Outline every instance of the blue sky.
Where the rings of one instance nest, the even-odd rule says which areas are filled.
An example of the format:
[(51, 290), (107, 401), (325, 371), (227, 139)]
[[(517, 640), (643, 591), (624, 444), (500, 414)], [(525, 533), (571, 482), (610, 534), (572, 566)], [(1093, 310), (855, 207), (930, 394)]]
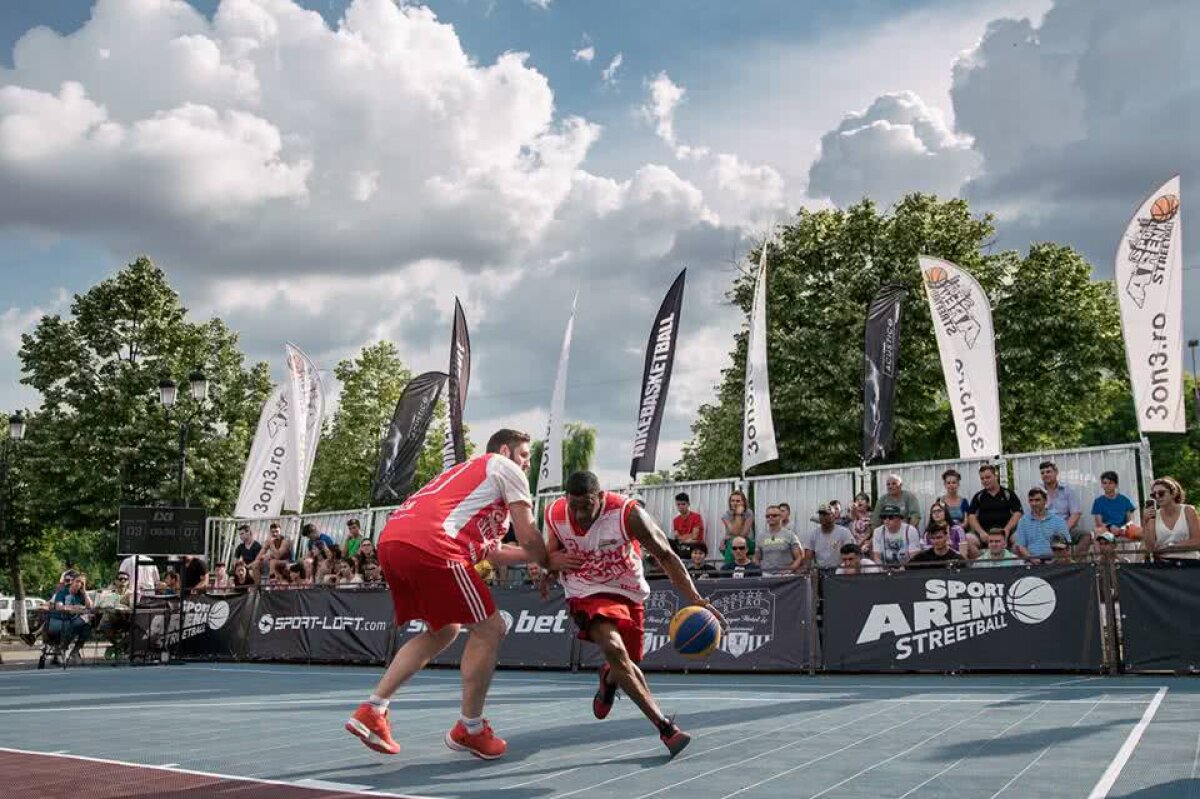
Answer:
[[(739, 319), (722, 300), (737, 257), (776, 220), (804, 206), (844, 205), (868, 194), (885, 204), (914, 189), (967, 197), (975, 210), (997, 213), (999, 245), (1021, 249), (1042, 238), (1075, 244), (1108, 277), (1115, 240), (1137, 201), (1173, 173), (1195, 174), (1200, 62), (1182, 37), (1200, 18), (1194, 3), (1166, 0), (1150, 15), (1121, 0), (931, 0), (923, 2), (610, 2), (441, 0), (399, 8), (386, 0), (178, 0), (8, 0), (0, 18), (0, 407), (37, 403), (21, 386), (14, 349), (23, 330), (141, 252), (160, 262), (195, 314), (219, 314), (239, 330), (250, 357), (278, 362), (283, 339), (297, 340), (326, 368), (380, 337), (393, 338), (414, 368), (440, 368), (454, 295), (462, 295), (479, 346), (468, 419), (477, 431), (502, 423), (542, 429), (570, 293), (582, 289), (566, 415), (598, 426), (601, 477), (616, 482), (628, 460), (645, 326), (679, 266), (690, 266), (685, 321), (659, 463), (675, 459), (697, 406), (709, 399)], [(1193, 236), (1185, 239), (1186, 264), (1200, 264)], [(1200, 301), (1195, 268), (1187, 281), (1188, 302)], [(519, 300), (540, 313), (507, 313)], [(1200, 333), (1195, 313), (1186, 332)]]

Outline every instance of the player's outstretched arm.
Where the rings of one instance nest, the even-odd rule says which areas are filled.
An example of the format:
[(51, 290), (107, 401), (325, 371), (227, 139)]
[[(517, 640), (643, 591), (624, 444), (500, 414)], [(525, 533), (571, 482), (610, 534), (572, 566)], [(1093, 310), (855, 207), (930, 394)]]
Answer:
[(526, 560), (536, 563), (543, 568), (549, 568), (548, 554), (542, 534), (536, 527), (530, 504), (523, 502), (516, 502), (508, 505), (517, 540), (527, 555)]
[(627, 524), (630, 535), (639, 542), (643, 550), (653, 556), (675, 587), (690, 604), (704, 606), (716, 616), (723, 629), (727, 629), (727, 623), (723, 616), (706, 600), (699, 594), (689, 573), (677, 554), (672, 550), (665, 534), (653, 519), (639, 506), (635, 506), (631, 511)]

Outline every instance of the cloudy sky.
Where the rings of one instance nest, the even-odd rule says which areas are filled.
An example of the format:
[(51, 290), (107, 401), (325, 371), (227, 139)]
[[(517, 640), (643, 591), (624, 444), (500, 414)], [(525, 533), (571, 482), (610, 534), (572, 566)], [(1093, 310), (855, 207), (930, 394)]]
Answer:
[[(414, 369), (445, 368), (454, 295), (464, 302), (473, 333), (474, 369), (467, 418), (479, 437), (503, 423), (542, 434), (571, 294), (580, 295), (566, 416), (597, 426), (600, 475), (615, 485), (628, 467), (645, 338), (657, 303), (680, 268), (689, 267), (683, 326), (659, 464), (673, 464), (698, 405), (710, 399), (739, 320), (723, 296), (747, 247), (796, 208), (846, 205), (868, 194), (885, 205), (911, 189), (961, 196), (999, 216), (998, 246), (1019, 248), (1045, 238), (1074, 244), (1108, 277), (1121, 228), (1144, 195), (1178, 172), (1188, 187), (1199, 166), (1200, 48), (1185, 46), (1184, 35), (1200, 26), (1200, 4), (1185, 0), (864, 0), (724, 3), (552, 0), (137, 0), (5, 0), (0, 20), (0, 406), (36, 405), (38, 397), (19, 385), (19, 335), (142, 252), (164, 267), (194, 315), (219, 314), (240, 332), (247, 354), (281, 368), (283, 340), (294, 340), (326, 368), (380, 338), (393, 339)], [(1185, 233), (1186, 302), (1200, 303), (1197, 237)], [(1200, 313), (1189, 313), (1186, 333), (1200, 334)]]

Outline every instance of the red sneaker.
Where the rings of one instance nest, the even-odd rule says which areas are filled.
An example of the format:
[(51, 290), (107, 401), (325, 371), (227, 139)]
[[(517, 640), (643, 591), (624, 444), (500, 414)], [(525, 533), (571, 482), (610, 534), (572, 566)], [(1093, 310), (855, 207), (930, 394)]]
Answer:
[(670, 726), (666, 731), (660, 732), (660, 738), (669, 751), (672, 758), (678, 755), (691, 741), (691, 736), (682, 730), (671, 721)]
[(604, 719), (609, 715), (614, 703), (617, 691), (617, 686), (608, 684), (607, 679), (610, 669), (606, 662), (601, 668), (599, 674), (599, 686), (593, 700), (593, 713), (597, 719)]
[(473, 735), (469, 733), (464, 723), (460, 719), (456, 724), (445, 736), (446, 745), (451, 749), (457, 751), (469, 752), (477, 757), (484, 759), (497, 759), (505, 753), (507, 745), (504, 740), (496, 736), (489, 723), (485, 719), (483, 729), (478, 733)]
[(400, 746), (392, 737), (386, 709), (383, 714), (379, 714), (367, 703), (362, 703), (345, 724), (345, 729), (353, 735), (357, 737), (368, 747), (380, 753), (392, 755), (400, 753)]

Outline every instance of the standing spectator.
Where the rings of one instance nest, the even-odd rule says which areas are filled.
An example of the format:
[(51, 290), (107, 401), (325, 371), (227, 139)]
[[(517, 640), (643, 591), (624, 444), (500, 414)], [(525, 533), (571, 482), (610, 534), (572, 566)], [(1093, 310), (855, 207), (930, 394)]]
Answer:
[(201, 557), (188, 557), (183, 565), (181, 575), (181, 584), (184, 597), (204, 592), (209, 587), (209, 572), (205, 560)]
[(1028, 493), (1028, 503), (1031, 514), (1020, 519), (1014, 539), (1016, 552), (1022, 558), (1032, 563), (1043, 563), (1052, 558), (1052, 542), (1055, 537), (1070, 542), (1070, 533), (1062, 517), (1048, 513), (1046, 492), (1040, 487), (1034, 486)]
[(1182, 548), (1200, 547), (1200, 520), (1194, 507), (1183, 503), (1186, 495), (1179, 483), (1171, 477), (1155, 479), (1151, 486), (1151, 496), (1157, 504), (1157, 513), (1147, 522), (1144, 533), (1146, 548), (1160, 557), (1178, 559), (1200, 559), (1200, 551), (1177, 551)]
[(881, 510), (885, 505), (898, 506), (901, 510), (905, 522), (914, 527), (920, 524), (922, 516), (919, 500), (909, 491), (903, 489), (902, 478), (897, 474), (888, 474), (885, 481), (886, 492), (880, 499), (873, 518), (873, 523), (876, 527), (882, 523), (882, 517)]
[(961, 474), (956, 470), (951, 468), (943, 472), (942, 477), (944, 489), (944, 494), (938, 499), (946, 508), (948, 518), (952, 526), (957, 525), (966, 530), (970, 503), (967, 499), (960, 496), (959, 492), (961, 484)]
[(911, 556), (922, 550), (920, 532), (903, 518), (904, 510), (901, 506), (892, 504), (885, 499), (881, 501), (880, 516), (882, 523), (873, 533), (872, 549), (880, 566), (891, 568), (897, 568), (903, 566)]
[(1078, 526), (1082, 513), (1078, 493), (1069, 486), (1059, 481), (1057, 465), (1051, 461), (1044, 461), (1038, 465), (1042, 481), (1042, 488), (1046, 491), (1048, 513), (1062, 518), (1070, 534), (1070, 541), (1080, 553), (1088, 551), (1091, 541), (1091, 531)]
[(693, 545), (705, 541), (705, 529), (703, 519), (700, 514), (690, 509), (690, 496), (684, 492), (680, 492), (675, 497), (675, 502), (678, 514), (672, 521), (672, 526), (678, 546), (678, 551), (682, 554), (685, 549), (689, 555)]
[(848, 526), (863, 557), (869, 557), (872, 552), (872, 540), (873, 530), (878, 525), (872, 524), (872, 505), (870, 496), (865, 493), (859, 493), (855, 497), (850, 509), (850, 522)]
[(988, 531), (987, 540), (987, 546), (983, 553), (971, 563), (973, 567), (1000, 567), (1017, 565), (1020, 559), (1007, 548), (1008, 536), (1003, 528), (994, 528)]
[(950, 546), (948, 529), (944, 525), (930, 533), (931, 546), (915, 554), (908, 560), (908, 567), (918, 567), (943, 566), (952, 563), (964, 564), (964, 558)]
[(754, 534), (754, 519), (745, 493), (740, 490), (734, 490), (730, 495), (728, 501), (728, 509), (722, 518), (724, 536), (720, 550), (726, 565), (732, 562), (734, 557), (731, 548), (732, 541), (736, 538), (744, 538), (748, 548), (748, 553), (752, 555), (755, 547)]
[(790, 504), (786, 502), (782, 502), (778, 504), (778, 506), (782, 514), (781, 523), (782, 528), (788, 530), (793, 530), (791, 522), (792, 518)]
[(1140, 526), (1134, 522), (1136, 507), (1127, 495), (1118, 492), (1119, 478), (1115, 471), (1104, 471), (1100, 477), (1103, 494), (1094, 498), (1091, 509), (1096, 531), (1106, 531), (1117, 537), (1139, 540), (1142, 534)]
[[(263, 549), (262, 544), (254, 540), (252, 531), (248, 524), (243, 524), (238, 527), (238, 533), (240, 541), (234, 552), (235, 558), (241, 559), (248, 567), (252, 567), (260, 559)], [(278, 528), (277, 524), (271, 527)]]
[(708, 549), (706, 544), (702, 541), (693, 545), (687, 567), (689, 572), (694, 580), (719, 576), (719, 570), (712, 564), (707, 562)]
[(57, 635), (63, 647), (72, 649), (67, 658), (67, 664), (77, 663), (81, 660), (80, 651), (91, 635), (92, 627), (87, 617), (93, 611), (93, 603), (87, 591), (85, 574), (76, 574), (68, 585), (61, 587), (52, 598), (49, 628), (52, 635)]
[(1002, 528), (1010, 538), (1020, 519), (1023, 514), (1022, 505), (1018, 496), (1000, 484), (997, 467), (987, 463), (978, 470), (983, 488), (972, 497), (968, 512), (968, 529), (976, 534), (981, 541), (987, 538), (987, 531), (996, 528)]
[(797, 536), (792, 531), (782, 528), (782, 513), (776, 504), (767, 507), (765, 513), (768, 529), (759, 543), (753, 558), (765, 575), (791, 574), (799, 571), (804, 564), (804, 551)]
[(828, 505), (821, 505), (817, 512), (818, 525), (810, 531), (806, 544), (806, 559), (818, 569), (828, 570), (837, 569), (841, 562), (841, 550), (845, 545), (854, 543), (854, 537), (850, 530), (835, 523), (836, 516), (833, 508)]
[(215, 567), (210, 579), (210, 587), (215, 590), (224, 590), (231, 587), (231, 579), (226, 570), (226, 564), (223, 562), (218, 562)]
[(961, 525), (950, 520), (948, 507), (940, 500), (936, 500), (931, 506), (928, 521), (925, 528), (924, 542), (927, 548), (932, 546), (932, 536), (935, 531), (940, 530), (946, 531), (951, 548), (967, 559), (973, 559), (978, 556), (978, 550), (973, 547)]
[(267, 566), (269, 573), (278, 575), (283, 580), (287, 580), (287, 568), (292, 558), (292, 547), (291, 540), (283, 536), (281, 528), (278, 522), (272, 522), (269, 527), (269, 537), (265, 547), (265, 551), (262, 555), (262, 563)]
[(351, 518), (346, 522), (347, 530), (347, 535), (342, 547), (345, 557), (352, 560), (356, 555), (363, 540), (361, 532), (360, 521), (356, 518)]
[[(152, 559), (145, 556), (130, 555), (121, 562), (118, 568), (119, 573), (126, 574), (133, 586), (136, 582), (136, 589), (138, 598), (155, 593), (156, 588), (160, 581), (160, 572)], [(135, 564), (137, 562), (135, 582)]]
[(748, 557), (748, 542), (744, 537), (738, 536), (730, 541), (728, 549), (732, 554), (732, 560), (721, 568), (722, 576), (738, 578), (761, 575), (761, 569)]
[(836, 572), (837, 575), (853, 575), (880, 571), (879, 566), (871, 560), (863, 557), (860, 548), (855, 544), (844, 544), (840, 551), (840, 565)]

